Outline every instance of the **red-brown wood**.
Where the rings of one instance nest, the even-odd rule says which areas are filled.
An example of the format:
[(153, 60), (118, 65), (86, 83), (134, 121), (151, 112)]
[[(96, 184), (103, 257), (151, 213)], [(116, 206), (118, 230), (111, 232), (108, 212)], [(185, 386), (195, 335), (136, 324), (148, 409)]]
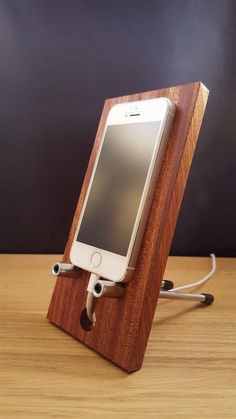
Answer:
[(133, 278), (127, 285), (124, 298), (120, 299), (100, 298), (96, 304), (96, 326), (90, 331), (84, 331), (80, 324), (80, 313), (85, 306), (89, 273), (79, 270), (77, 278), (58, 277), (48, 312), (48, 320), (53, 323), (108, 359), (127, 371), (135, 371), (141, 367), (155, 311), (161, 284), (187, 179), (208, 96), (208, 90), (199, 82), (190, 84), (109, 99), (105, 102), (94, 145), (77, 206), (65, 251), (63, 261), (69, 262), (70, 249), (94, 163), (106, 119), (110, 108), (116, 103), (160, 97), (168, 97), (176, 104), (177, 110), (161, 170), (158, 180), (137, 264)]

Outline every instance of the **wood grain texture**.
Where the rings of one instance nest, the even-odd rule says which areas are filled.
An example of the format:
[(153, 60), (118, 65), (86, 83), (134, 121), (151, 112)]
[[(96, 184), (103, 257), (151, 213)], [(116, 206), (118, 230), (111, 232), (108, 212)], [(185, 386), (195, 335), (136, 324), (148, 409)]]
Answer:
[[(124, 419), (129, 418), (144, 419), (148, 418), (195, 419), (235, 419), (236, 405), (236, 312), (235, 304), (236, 259), (217, 259), (217, 272), (204, 287), (198, 288), (198, 292), (212, 292), (215, 296), (214, 304), (208, 307), (190, 302), (159, 300), (153, 322), (142, 369), (135, 373), (129, 374), (113, 365), (48, 322), (45, 317), (49, 301), (55, 282), (50, 273), (50, 266), (62, 255), (0, 255), (1, 274), (0, 279), (0, 419), (34, 419), (51, 418), (72, 419), (91, 418)], [(209, 258), (169, 257), (164, 277), (174, 279), (176, 286), (191, 282), (206, 274), (210, 268)]]
[(70, 249), (81, 210), (104, 127), (109, 110), (114, 104), (124, 102), (165, 96), (171, 99), (177, 106), (176, 114), (156, 188), (134, 276), (131, 282), (127, 284), (124, 299), (99, 299), (96, 304), (96, 326), (89, 332), (83, 330), (80, 324), (80, 313), (85, 306), (87, 285), (89, 274), (81, 270), (76, 279), (64, 278), (58, 278), (53, 294), (48, 313), (48, 319), (53, 323), (64, 330), (127, 371), (135, 371), (141, 367), (154, 315), (164, 271), (183, 195), (192, 158), (207, 100), (208, 90), (200, 83), (185, 85), (106, 100), (88, 167), (75, 214), (64, 256), (62, 261), (69, 262)]

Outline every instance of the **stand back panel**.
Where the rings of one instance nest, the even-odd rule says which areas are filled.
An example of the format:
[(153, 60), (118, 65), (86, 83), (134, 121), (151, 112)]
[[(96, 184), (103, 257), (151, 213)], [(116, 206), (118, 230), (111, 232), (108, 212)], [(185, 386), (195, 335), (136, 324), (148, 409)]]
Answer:
[(102, 298), (98, 299), (96, 305), (96, 325), (89, 331), (85, 331), (80, 324), (80, 315), (85, 306), (87, 293), (87, 286), (90, 273), (79, 269), (77, 277), (58, 277), (52, 297), (47, 316), (50, 321), (94, 350), (129, 372), (137, 370), (141, 367), (160, 291), (160, 287), (176, 224), (188, 175), (208, 96), (208, 91), (201, 82), (191, 84), (179, 86), (109, 99), (105, 103), (91, 155), (64, 254), (63, 262), (70, 262), (69, 253), (95, 160), (108, 113), (112, 106), (118, 103), (148, 99), (159, 97), (167, 97), (176, 104), (176, 115), (169, 139), (157, 184), (134, 275), (131, 281), (127, 284), (124, 298), (120, 299)]

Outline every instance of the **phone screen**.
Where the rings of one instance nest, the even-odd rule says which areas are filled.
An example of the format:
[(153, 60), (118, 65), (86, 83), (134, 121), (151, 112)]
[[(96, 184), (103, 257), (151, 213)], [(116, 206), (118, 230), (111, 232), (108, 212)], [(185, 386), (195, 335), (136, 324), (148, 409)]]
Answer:
[(155, 144), (160, 126), (160, 121), (152, 121), (108, 126), (106, 131), (102, 148), (85, 210), (77, 238), (77, 241), (108, 251), (124, 256), (126, 256), (143, 191)]

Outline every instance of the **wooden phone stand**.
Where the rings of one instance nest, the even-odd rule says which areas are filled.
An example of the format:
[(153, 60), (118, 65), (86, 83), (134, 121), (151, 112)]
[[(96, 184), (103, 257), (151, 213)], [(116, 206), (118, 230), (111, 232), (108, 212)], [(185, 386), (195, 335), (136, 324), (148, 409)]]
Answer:
[(108, 99), (105, 103), (87, 170), (70, 232), (63, 259), (63, 263), (70, 263), (69, 253), (96, 156), (108, 113), (112, 106), (118, 103), (148, 99), (159, 97), (167, 97), (176, 104), (176, 114), (159, 176), (134, 275), (131, 281), (127, 283), (123, 298), (99, 298), (96, 304), (96, 324), (88, 331), (84, 330), (80, 322), (81, 313), (85, 307), (89, 273), (80, 269), (75, 269), (58, 276), (47, 315), (49, 321), (56, 325), (71, 335), (125, 370), (131, 372), (137, 370), (141, 367), (156, 307), (165, 268), (186, 183), (208, 96), (208, 90), (201, 82)]

